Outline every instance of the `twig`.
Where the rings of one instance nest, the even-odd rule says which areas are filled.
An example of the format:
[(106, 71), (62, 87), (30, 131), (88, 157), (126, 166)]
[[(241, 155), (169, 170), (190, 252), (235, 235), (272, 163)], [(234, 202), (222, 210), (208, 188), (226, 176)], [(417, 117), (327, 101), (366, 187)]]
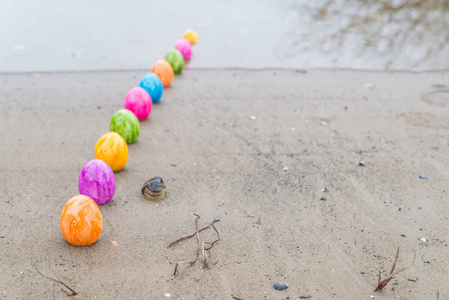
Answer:
[[(208, 225), (200, 229), (198, 227), (198, 220), (201, 216), (194, 214), (196, 216), (195, 223), (195, 232), (192, 234), (183, 236), (179, 238), (167, 246), (170, 247), (182, 240), (191, 238), (195, 235), (197, 238), (198, 246), (194, 257), (192, 261), (181, 261), (176, 263), (173, 275), (176, 276), (178, 267), (181, 264), (190, 263), (192, 266), (196, 262), (201, 251), (202, 254), (203, 268), (209, 268), (208, 259), (209, 256), (208, 251), (212, 248), (214, 244), (220, 240), (220, 234), (214, 225), (215, 223), (221, 220), (215, 219)], [(211, 227), (214, 229), (218, 236), (218, 238), (212, 242), (205, 242), (201, 240), (199, 233), (204, 230)], [(206, 248), (204, 244), (209, 244), (211, 247)]]
[[(173, 242), (168, 245), (167, 248), (169, 248), (179, 242), (185, 239), (189, 239), (195, 236), (196, 232), (195, 230), (195, 232), (189, 235), (185, 235), (179, 238)], [(221, 221), (216, 219), (212, 222), (212, 223), (204, 227), (199, 230), (198, 229), (198, 233), (200, 233), (205, 230), (209, 228), (215, 223)], [(197, 216), (199, 215), (195, 214), (193, 215)]]
[(245, 300), (243, 298), (235, 297), (237, 296), (232, 296), (233, 299), (238, 300)]
[(36, 267), (35, 265), (34, 268), (37, 272), (39, 274), (43, 277), (50, 280), (54, 281), (62, 285), (68, 289), (69, 291), (70, 289), (70, 293), (61, 288), (68, 296), (74, 296), (78, 294), (78, 293), (63, 282), (59, 280), (43, 275)]
[[(188, 263), (192, 264), (191, 265), (195, 263), (198, 257), (201, 247), (199, 235), (198, 224), (198, 220), (200, 217), (199, 215), (195, 214), (193, 214), (197, 217), (195, 220), (195, 224), (196, 230), (194, 234), (195, 235), (197, 236), (198, 243), (198, 247), (195, 255), (193, 260), (191, 261), (184, 261), (178, 262), (176, 263), (173, 275), (176, 276), (178, 266), (181, 264)], [(171, 245), (174, 243), (170, 244)]]
[(381, 290), (392, 280), (395, 276), (404, 271), (414, 264), (416, 258), (416, 254), (414, 251), (414, 258), (412, 263), (408, 266), (404, 268), (400, 269), (395, 272), (394, 272), (399, 255), (399, 247), (398, 247), (395, 259), (393, 265), (387, 278), (381, 281), (381, 273), (379, 270), (379, 275), (378, 284), (374, 290), (374, 292)]
[(218, 238), (212, 242), (211, 243), (207, 242), (205, 243), (210, 244), (210, 247), (206, 248), (205, 249), (205, 250), (209, 250), (212, 249), (212, 248), (216, 242), (218, 242), (221, 238), (220, 234), (216, 228), (215, 229), (214, 223), (219, 221), (221, 220), (215, 220), (210, 224), (212, 227), (216, 232), (218, 236)]

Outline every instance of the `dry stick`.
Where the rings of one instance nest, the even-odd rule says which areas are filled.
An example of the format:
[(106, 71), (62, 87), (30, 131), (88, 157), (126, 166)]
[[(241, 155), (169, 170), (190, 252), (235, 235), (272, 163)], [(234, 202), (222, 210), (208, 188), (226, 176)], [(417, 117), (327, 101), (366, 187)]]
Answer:
[(211, 224), (212, 227), (216, 232), (218, 236), (218, 238), (217, 239), (210, 243), (211, 242), (207, 242), (205, 243), (210, 244), (210, 247), (209, 247), (204, 250), (208, 250), (212, 249), (212, 248), (216, 242), (217, 242), (221, 239), (221, 235), (220, 234), (214, 225), (214, 223), (220, 221), (218, 220), (214, 220)]
[(72, 293), (69, 293), (63, 289), (61, 288), (68, 296), (74, 296), (78, 294), (76, 291), (71, 288), (61, 281), (58, 280), (50, 277), (48, 277), (44, 275), (34, 266), (34, 267), (38, 274), (39, 274), (45, 278), (56, 282), (62, 285), (68, 289)]
[(385, 279), (381, 281), (381, 274), (379, 271), (379, 275), (378, 284), (374, 290), (374, 292), (381, 290), (398, 274), (404, 271), (414, 264), (416, 257), (416, 253), (414, 250), (414, 258), (412, 263), (408, 266), (404, 268), (397, 270), (399, 271), (394, 272), (395, 267), (398, 260), (399, 254), (399, 247), (398, 247), (394, 263), (393, 264), (392, 268), (390, 271), (389, 276)]
[[(192, 264), (191, 265), (195, 263), (198, 257), (199, 253), (201, 249), (201, 244), (199, 235), (198, 224), (198, 220), (200, 217), (199, 215), (195, 214), (193, 214), (197, 217), (195, 220), (195, 224), (196, 230), (194, 235), (198, 236), (197, 237), (198, 242), (198, 246), (194, 259), (191, 261), (184, 261), (178, 262), (176, 263), (173, 275), (176, 276), (178, 266), (181, 264), (188, 263)], [(168, 246), (170, 247), (173, 243)]]
[[(219, 219), (214, 219), (209, 225), (202, 228), (203, 229), (198, 229), (198, 220), (201, 216), (194, 214), (197, 218), (195, 220), (196, 231), (192, 234), (183, 236), (179, 238), (170, 244), (169, 244), (167, 248), (171, 247), (178, 242), (184, 239), (188, 239), (196, 235), (197, 236), (198, 246), (194, 259), (191, 261), (181, 261), (176, 263), (173, 275), (176, 276), (177, 270), (179, 265), (186, 263), (194, 264), (197, 260), (200, 252), (202, 252), (203, 262), (203, 268), (209, 268), (208, 261), (208, 255), (206, 251), (210, 250), (216, 242), (220, 241), (220, 234), (213, 224), (220, 221)], [(209, 228), (212, 227), (218, 233), (218, 238), (212, 242), (201, 242), (200, 238), (199, 233), (204, 230)], [(206, 243), (212, 245), (208, 248), (204, 248)]]
[[(208, 261), (208, 252), (214, 245), (217, 242), (221, 239), (220, 233), (219, 232), (214, 225), (214, 224), (216, 221), (215, 219), (211, 224), (211, 225), (217, 234), (218, 235), (217, 239), (212, 242), (203, 242), (203, 253), (204, 263), (203, 268), (209, 268)], [(210, 247), (206, 248), (205, 245), (206, 244), (210, 244)]]
[[(189, 235), (185, 235), (179, 238), (173, 242), (168, 245), (167, 248), (169, 248), (179, 242), (185, 239), (189, 239), (196, 235), (197, 234), (196, 230), (195, 232)], [(219, 222), (220, 220), (215, 219), (212, 223), (204, 227), (199, 230), (198, 229), (198, 234), (199, 233), (209, 228), (213, 225), (213, 223)], [(197, 216), (199, 215), (194, 214)]]

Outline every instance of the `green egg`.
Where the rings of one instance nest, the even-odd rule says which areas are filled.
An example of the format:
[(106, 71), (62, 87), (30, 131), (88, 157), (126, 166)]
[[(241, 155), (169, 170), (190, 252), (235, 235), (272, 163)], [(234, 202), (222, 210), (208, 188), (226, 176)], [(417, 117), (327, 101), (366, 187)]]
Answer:
[(184, 60), (183, 56), (179, 50), (175, 49), (170, 49), (172, 50), (169, 50), (165, 58), (165, 59), (172, 67), (175, 74), (180, 74), (184, 66)]
[(123, 137), (127, 144), (135, 143), (138, 138), (140, 131), (140, 125), (136, 115), (132, 112), (126, 109), (121, 109), (114, 114), (111, 120), (110, 125), (110, 131), (115, 132), (119, 134)]

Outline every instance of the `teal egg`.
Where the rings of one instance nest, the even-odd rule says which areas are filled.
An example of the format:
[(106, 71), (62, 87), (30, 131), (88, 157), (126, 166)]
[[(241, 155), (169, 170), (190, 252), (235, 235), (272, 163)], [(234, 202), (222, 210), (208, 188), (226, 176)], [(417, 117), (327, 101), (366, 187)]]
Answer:
[(135, 114), (129, 110), (125, 109), (121, 109), (114, 114), (111, 120), (110, 125), (110, 131), (115, 132), (119, 134), (123, 137), (127, 144), (134, 143), (138, 138), (140, 131), (140, 125), (138, 120)]
[(172, 49), (170, 50), (169, 50), (165, 58), (166, 61), (169, 62), (172, 67), (175, 74), (180, 74), (184, 66), (184, 58), (180, 51), (176, 49)]

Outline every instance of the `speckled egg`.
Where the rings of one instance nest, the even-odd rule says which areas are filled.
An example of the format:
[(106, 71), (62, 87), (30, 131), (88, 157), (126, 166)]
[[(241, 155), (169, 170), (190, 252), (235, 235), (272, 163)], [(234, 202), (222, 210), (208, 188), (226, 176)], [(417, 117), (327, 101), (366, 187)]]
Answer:
[(102, 231), (102, 216), (100, 210), (95, 202), (87, 196), (83, 195), (77, 195), (68, 200), (63, 209), (61, 215), (60, 224), (62, 233), (67, 242), (76, 246), (87, 246), (91, 245), (97, 241)]
[(136, 142), (140, 133), (140, 125), (138, 120), (135, 114), (129, 110), (125, 109), (121, 109), (115, 113), (111, 119), (110, 124), (110, 131), (115, 132), (119, 134), (123, 137), (127, 144), (130, 144)]
[(130, 89), (125, 96), (124, 104), (124, 108), (134, 113), (139, 120), (143, 120), (147, 118), (151, 114), (152, 106), (152, 100), (150, 96), (146, 90), (140, 87), (135, 87)]
[(157, 75), (161, 81), (163, 85), (164, 88), (170, 86), (174, 77), (174, 72), (172, 67), (165, 59), (161, 59), (157, 61), (156, 61), (152, 68), (151, 72)]
[(116, 183), (114, 174), (110, 166), (103, 161), (98, 159), (94, 159), (85, 164), (80, 173), (78, 182), (78, 186), (80, 194), (85, 195), (89, 197), (94, 200), (97, 205), (102, 205), (107, 203), (111, 201), (114, 195), (116, 187)]
[(179, 50), (175, 49), (170, 49), (172, 50), (169, 50), (165, 58), (166, 61), (169, 62), (173, 69), (175, 74), (177, 74), (181, 73), (184, 66), (184, 60), (183, 56)]
[(163, 86), (161, 81), (157, 75), (153, 73), (147, 73), (147, 74), (143, 76), (139, 85), (142, 88), (146, 90), (151, 97), (151, 98), (154, 104), (155, 103), (159, 102), (162, 96), (163, 92)]
[(187, 29), (184, 34), (183, 37), (189, 41), (191, 45), (194, 45), (199, 39), (199, 37), (197, 33), (192, 29)]
[(190, 59), (192, 55), (192, 47), (190, 43), (187, 39), (183, 38), (179, 40), (178, 41), (175, 45), (174, 48), (180, 51), (183, 56), (184, 59)]
[(101, 136), (98, 140), (95, 147), (95, 158), (102, 160), (108, 164), (114, 172), (122, 170), (125, 166), (127, 162), (128, 158), (128, 149), (127, 144), (123, 137), (117, 133), (113, 132), (108, 132)]

